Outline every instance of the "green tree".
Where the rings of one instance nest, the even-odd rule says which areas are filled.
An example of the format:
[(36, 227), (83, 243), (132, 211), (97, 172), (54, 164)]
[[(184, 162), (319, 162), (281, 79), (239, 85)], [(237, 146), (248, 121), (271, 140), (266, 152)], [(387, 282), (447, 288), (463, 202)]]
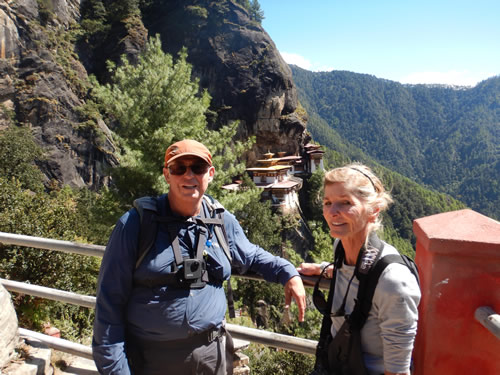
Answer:
[(249, 6), (249, 11), (251, 19), (255, 20), (256, 22), (261, 23), (264, 18), (264, 13), (260, 6), (260, 4), (258, 0), (251, 0)]
[[(30, 129), (11, 124), (7, 129), (0, 132), (0, 231), (63, 240), (86, 242), (90, 230), (87, 211), (87, 205), (82, 198), (81, 192), (75, 191), (67, 187), (60, 190), (46, 191), (43, 182), (43, 176), (34, 161), (43, 159), (43, 151), (35, 142)], [(0, 245), (0, 277), (88, 295), (94, 295), (99, 265), (99, 259), (92, 257), (62, 253), (55, 251)], [(76, 339), (91, 333), (93, 310), (24, 295), (17, 295), (14, 301), (21, 327), (39, 330), (44, 322), (50, 322), (60, 327), (64, 335)]]
[(42, 159), (42, 150), (35, 142), (28, 128), (11, 125), (5, 130), (0, 132), (0, 177), (2, 177), (7, 181), (15, 179), (19, 182), (22, 188), (29, 189), (35, 191), (39, 191), (44, 188), (42, 184), (43, 176), (34, 161)]
[(304, 213), (309, 220), (323, 221), (322, 209), (323, 189), (324, 170), (317, 169), (304, 183), (302, 190), (300, 192), (302, 200), (305, 204), (302, 208)]
[[(48, 193), (42, 190), (35, 192), (25, 189), (17, 179), (13, 178), (9, 180), (0, 177), (0, 231), (62, 240), (86, 242), (85, 234), (88, 230), (86, 218), (79, 209), (77, 193), (68, 188)], [(55, 251), (13, 246), (0, 246), (0, 277), (87, 295), (94, 295), (100, 260), (94, 257), (62, 253)], [(85, 308), (81, 308), (48, 300), (19, 294), (14, 300), (21, 327), (38, 330), (46, 322), (59, 323), (66, 320), (64, 334), (78, 340), (81, 335), (89, 335), (91, 331), (93, 311)]]
[(265, 17), (264, 18), (264, 13), (260, 6), (260, 3), (256, 0), (237, 0), (235, 1), (245, 7), (249, 13), (250, 19), (254, 20), (260, 24)]
[(140, 55), (138, 65), (130, 64), (124, 56), (120, 66), (107, 62), (112, 76), (112, 83), (101, 85), (94, 79), (93, 94), (103, 111), (114, 124), (113, 128), (115, 140), (119, 147), (120, 166), (113, 171), (113, 176), (118, 195), (123, 202), (129, 203), (135, 198), (142, 195), (156, 195), (166, 191), (166, 186), (162, 174), (164, 151), (169, 144), (185, 138), (192, 138), (202, 142), (211, 150), (217, 172), (209, 192), (217, 196), (221, 195), (220, 186), (245, 170), (245, 164), (236, 162), (238, 157), (252, 145), (253, 139), (243, 142), (233, 140), (238, 123), (225, 126), (216, 131), (207, 129), (206, 115), (211, 99), (207, 91), (199, 92), (199, 81), (191, 79), (191, 65), (186, 61), (187, 53), (185, 49), (180, 52), (177, 61), (162, 50), (159, 36), (150, 39), (144, 52)]

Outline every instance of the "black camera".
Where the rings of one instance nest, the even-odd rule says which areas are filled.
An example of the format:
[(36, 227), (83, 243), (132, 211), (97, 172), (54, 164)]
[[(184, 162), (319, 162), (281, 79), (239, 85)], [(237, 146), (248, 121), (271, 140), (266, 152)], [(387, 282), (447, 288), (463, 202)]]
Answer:
[(183, 278), (188, 281), (200, 280), (201, 282), (201, 278), (206, 268), (205, 260), (201, 259), (184, 259), (183, 266), (184, 273)]

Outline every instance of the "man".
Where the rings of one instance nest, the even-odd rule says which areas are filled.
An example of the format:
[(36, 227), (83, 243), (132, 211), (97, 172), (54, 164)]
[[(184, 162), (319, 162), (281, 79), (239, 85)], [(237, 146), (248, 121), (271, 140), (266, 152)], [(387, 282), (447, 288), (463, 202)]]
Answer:
[(170, 188), (169, 193), (156, 200), (159, 222), (154, 243), (137, 267), (139, 240), (140, 218), (137, 209), (132, 209), (120, 218), (111, 236), (104, 255), (99, 276), (93, 342), (93, 357), (101, 374), (214, 374), (223, 375), (226, 371), (223, 323), (226, 309), (226, 300), (223, 283), (231, 275), (231, 265), (241, 273), (249, 270), (262, 274), (267, 281), (279, 282), (285, 285), (285, 304), (289, 305), (293, 296), (299, 307), (299, 321), (303, 321), (305, 309), (305, 293), (301, 279), (293, 265), (249, 242), (235, 217), (223, 210), (223, 224), (230, 254), (225, 255), (223, 240), (214, 234), (215, 224), (204, 224), (202, 217), (214, 217), (204, 194), (215, 173), (210, 152), (203, 144), (193, 140), (183, 140), (173, 144), (166, 150), (163, 174)]

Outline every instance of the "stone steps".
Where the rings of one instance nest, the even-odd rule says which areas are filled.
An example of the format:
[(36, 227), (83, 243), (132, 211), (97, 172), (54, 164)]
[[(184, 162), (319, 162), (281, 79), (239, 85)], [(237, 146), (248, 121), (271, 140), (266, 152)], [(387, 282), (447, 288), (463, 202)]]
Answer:
[(51, 360), (52, 350), (38, 340), (26, 340), (17, 348), (18, 354), (6, 366), (0, 370), (0, 375), (54, 375), (54, 369), (51, 364)]

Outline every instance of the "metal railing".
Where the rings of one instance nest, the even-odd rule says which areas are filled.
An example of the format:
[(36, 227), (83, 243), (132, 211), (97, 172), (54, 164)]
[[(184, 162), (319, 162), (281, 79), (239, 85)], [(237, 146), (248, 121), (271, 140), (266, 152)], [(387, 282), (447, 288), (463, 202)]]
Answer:
[(84, 345), (67, 340), (59, 338), (54, 337), (22, 328), (19, 328), (18, 331), (20, 336), (38, 340), (46, 345), (51, 348), (62, 352), (71, 354), (76, 356), (85, 358), (93, 360), (92, 352), (92, 348)]
[[(317, 341), (300, 338), (295, 337), (237, 325), (233, 324), (227, 324), (226, 327), (234, 338), (245, 340), (292, 351), (307, 354), (314, 354), (316, 349)], [(73, 304), (90, 308), (95, 308), (95, 304), (96, 298), (92, 296), (87, 296), (46, 287), (39, 286), (0, 278), (0, 283), (8, 290), (12, 292), (20, 293), (57, 301)], [(46, 343), (50, 346), (54, 340), (51, 340)]]
[(498, 339), (500, 340), (500, 315), (495, 312), (491, 307), (487, 306), (481, 306), (476, 309), (475, 314), (475, 319), (480, 323)]
[[(64, 252), (90, 256), (102, 257), (105, 250), (105, 246), (78, 243), (69, 241), (57, 240), (31, 236), (0, 232), (0, 243), (7, 245), (13, 245)], [(262, 276), (255, 274), (244, 274), (246, 275), (233, 274), (232, 276), (258, 281), (265, 281)], [(301, 275), (304, 285), (310, 287), (314, 286), (317, 279), (317, 277), (307, 276)], [(330, 284), (329, 280), (322, 279), (319, 287), (326, 290), (329, 288)]]
[[(316, 341), (231, 324), (227, 324), (227, 329), (231, 334), (235, 338), (301, 353), (314, 355), (317, 343)], [(72, 253), (84, 255), (103, 257), (105, 247), (93, 245), (14, 234), (0, 232), (0, 243), (7, 245), (14, 245)], [(5, 288), (10, 291), (73, 304), (89, 308), (95, 308), (95, 297), (82, 295), (75, 293), (4, 279), (0, 279)], [(92, 353), (90, 347), (66, 340), (19, 328), (19, 335), (34, 338), (43, 342), (51, 348), (86, 358), (92, 359)], [(481, 306), (475, 310), (475, 319), (500, 340), (500, 316), (491, 307)], [(313, 286), (318, 277), (301, 276), (305, 286)], [(260, 275), (236, 275), (232, 276), (259, 281), (264, 281)], [(320, 285), (324, 290), (329, 288), (329, 280), (324, 279)]]
[[(234, 338), (262, 344), (273, 347), (306, 354), (315, 355), (317, 341), (300, 338), (227, 323), (226, 328)], [(92, 256), (102, 256), (104, 252), (104, 246), (82, 244), (68, 241), (55, 240), (37, 237), (0, 232), (0, 243), (7, 245), (13, 245), (66, 252)], [(89, 308), (95, 308), (96, 298), (92, 296), (88, 296), (41, 286), (0, 278), (0, 282), (9, 291), (77, 305)], [(41, 341), (51, 348), (83, 357), (92, 359), (91, 348), (77, 343), (20, 328), (20, 335), (34, 338)], [(258, 281), (265, 281), (260, 275), (236, 275), (232, 276)], [(317, 277), (302, 276), (305, 286), (312, 286), (316, 283)], [(322, 280), (321, 287), (325, 289), (329, 288), (329, 280)]]

